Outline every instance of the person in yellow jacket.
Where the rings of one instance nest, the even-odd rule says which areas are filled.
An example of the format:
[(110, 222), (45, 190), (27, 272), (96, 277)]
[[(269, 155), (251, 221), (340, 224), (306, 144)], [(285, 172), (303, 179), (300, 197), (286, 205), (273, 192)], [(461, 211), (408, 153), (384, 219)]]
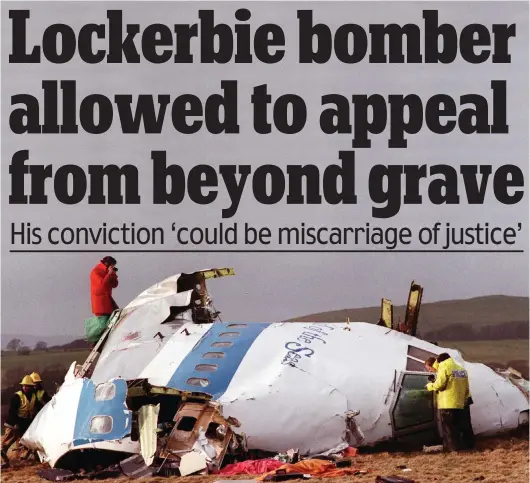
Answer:
[(36, 413), (40, 411), (45, 404), (51, 400), (50, 396), (47, 393), (42, 384), (42, 380), (39, 374), (34, 371), (30, 376), (35, 384), (35, 392), (37, 399), (38, 403)]
[(446, 450), (457, 451), (469, 446), (469, 429), (472, 433), (471, 421), (465, 420), (470, 413), (468, 409), (470, 398), (469, 383), (467, 371), (453, 360), (447, 353), (442, 353), (431, 366), (436, 372), (436, 378), (434, 382), (430, 382), (426, 385), (426, 389), (435, 392), (442, 430), (443, 443)]
[(21, 438), (31, 423), (35, 415), (37, 399), (34, 389), (35, 384), (30, 375), (25, 375), (21, 382), (21, 390), (16, 392), (11, 398), (7, 417), (4, 425), (6, 429), (1, 441), (1, 455), (5, 462), (1, 467), (9, 467), (9, 460), (7, 454), (10, 447)]

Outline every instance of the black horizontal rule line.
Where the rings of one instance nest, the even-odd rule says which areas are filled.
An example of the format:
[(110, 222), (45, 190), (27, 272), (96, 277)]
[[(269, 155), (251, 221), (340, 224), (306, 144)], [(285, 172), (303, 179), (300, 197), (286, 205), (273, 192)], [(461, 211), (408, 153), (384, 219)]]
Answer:
[(330, 249), (242, 249), (238, 250), (222, 249), (190, 249), (186, 250), (180, 249), (131, 249), (127, 250), (117, 249), (86, 249), (88, 250), (76, 249), (65, 250), (57, 249), (11, 249), (9, 253), (113, 253), (525, 253), (522, 249), (511, 250), (473, 249), (464, 250), (420, 249), (338, 249), (334, 250)]

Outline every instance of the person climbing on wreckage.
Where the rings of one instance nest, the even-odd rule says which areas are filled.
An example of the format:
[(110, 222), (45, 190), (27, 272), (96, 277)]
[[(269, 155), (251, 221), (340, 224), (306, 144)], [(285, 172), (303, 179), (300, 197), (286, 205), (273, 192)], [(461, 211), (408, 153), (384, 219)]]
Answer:
[(94, 316), (89, 319), (85, 320), (85, 333), (88, 341), (93, 348), (107, 327), (112, 313), (118, 307), (112, 295), (113, 289), (118, 287), (117, 260), (110, 256), (105, 256), (92, 270), (90, 276), (90, 287), (92, 311)]
[(435, 392), (437, 400), (437, 407), (442, 429), (443, 448), (448, 451), (455, 451), (474, 448), (475, 440), (470, 413), (470, 406), (473, 402), (470, 392), (468, 375), (466, 370), (455, 362), (448, 353), (441, 353), (437, 359), (430, 358), (425, 361), (425, 366), (428, 372), (436, 373), (436, 378), (429, 378), (430, 382), (426, 385), (426, 389)]
[(37, 411), (39, 405), (35, 391), (35, 384), (31, 376), (25, 375), (21, 382), (21, 390), (16, 392), (10, 399), (8, 415), (4, 424), (6, 429), (1, 441), (1, 454), (3, 461), (1, 467), (4, 468), (11, 466), (9, 460), (7, 453), (14, 443), (18, 442), (30, 425)]

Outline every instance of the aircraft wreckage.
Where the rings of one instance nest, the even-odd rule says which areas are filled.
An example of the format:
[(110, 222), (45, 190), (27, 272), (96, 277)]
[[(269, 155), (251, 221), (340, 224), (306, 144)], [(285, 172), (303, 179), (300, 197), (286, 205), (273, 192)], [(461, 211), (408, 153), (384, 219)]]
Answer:
[(412, 282), (404, 323), (394, 325), (391, 302), (383, 298), (379, 323), (239, 323), (221, 322), (206, 288), (206, 280), (235, 274), (229, 267), (175, 275), (147, 289), (125, 307), (115, 312), (107, 329), (83, 365), (72, 364), (60, 389), (39, 413), (20, 441), (53, 468), (85, 467), (94, 464), (121, 464), (123, 471), (132, 476), (160, 473), (160, 468), (175, 468), (176, 474), (213, 471), (220, 466), (258, 454), (283, 453), (295, 447), (301, 456), (332, 454), (348, 447), (372, 446), (382, 442), (436, 444), (440, 441), (433, 394), (424, 389), (430, 374), (425, 372), (424, 360), (446, 351), (468, 370), (474, 403), (470, 410), (476, 435), (492, 434), (528, 424), (528, 383), (513, 371), (497, 371), (483, 364), (465, 362), (458, 351), (443, 348), (415, 337), (423, 288)]

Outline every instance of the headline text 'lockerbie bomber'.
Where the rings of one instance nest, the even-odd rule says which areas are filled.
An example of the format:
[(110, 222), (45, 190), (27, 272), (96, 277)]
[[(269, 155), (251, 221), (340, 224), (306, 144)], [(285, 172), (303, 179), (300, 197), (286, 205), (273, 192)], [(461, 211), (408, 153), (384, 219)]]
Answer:
[[(271, 23), (259, 25), (251, 24), (252, 12), (241, 7), (234, 12), (234, 25), (216, 23), (213, 10), (198, 10), (198, 21), (194, 23), (176, 23), (172, 25), (157, 23), (144, 26), (137, 23), (123, 23), (122, 10), (106, 10), (106, 24), (95, 18), (78, 30), (60, 22), (48, 26), (36, 35), (42, 39), (39, 46), (28, 42), (28, 31), (35, 31), (30, 10), (9, 10), (12, 26), (12, 49), (9, 56), (9, 63), (39, 63), (45, 60), (53, 64), (64, 64), (77, 57), (87, 64), (112, 63), (195, 63), (244, 64), (259, 61), (266, 64), (275, 64), (283, 60), (288, 49), (298, 54), (298, 62), (323, 64), (334, 58), (343, 63), (354, 64), (367, 60), (371, 63), (451, 63), (460, 58), (471, 64), (480, 64), (489, 60), (493, 63), (510, 63), (509, 40), (516, 35), (516, 24), (495, 24), (488, 26), (478, 23), (469, 24), (460, 29), (440, 19), (438, 10), (422, 10), (422, 21), (400, 25), (395, 23), (358, 25), (353, 17), (335, 30), (320, 21), (313, 10), (297, 10), (298, 28), (296, 47), (294, 40), (287, 37), (281, 26)], [(313, 44), (316, 39), (318, 45), (316, 51)]]

